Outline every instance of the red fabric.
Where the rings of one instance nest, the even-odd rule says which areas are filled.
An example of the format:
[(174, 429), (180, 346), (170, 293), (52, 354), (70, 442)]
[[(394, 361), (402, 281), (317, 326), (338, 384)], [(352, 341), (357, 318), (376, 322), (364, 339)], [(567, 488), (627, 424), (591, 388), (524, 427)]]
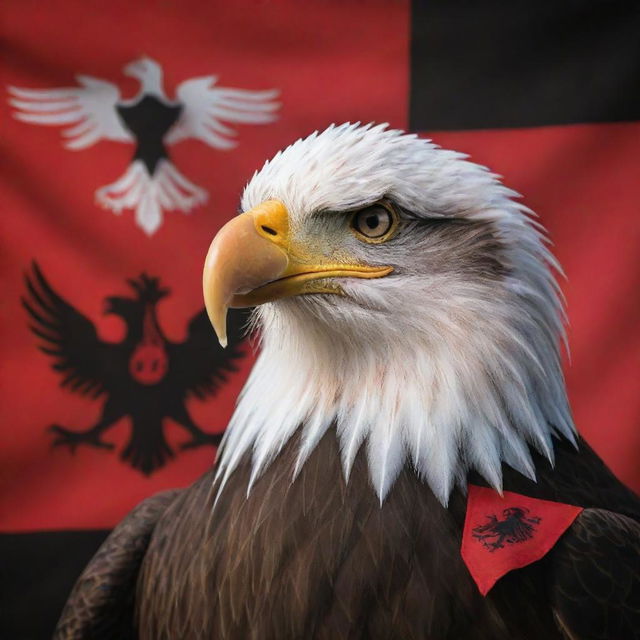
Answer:
[[(0, 184), (3, 212), (0, 216), (2, 305), (0, 392), (3, 420), (0, 430), (0, 531), (113, 527), (138, 501), (162, 489), (190, 484), (213, 463), (215, 450), (208, 446), (177, 453), (165, 466), (146, 477), (118, 458), (131, 432), (128, 418), (121, 419), (103, 438), (116, 445), (114, 451), (79, 446), (74, 455), (65, 447), (52, 448), (51, 424), (82, 430), (95, 423), (104, 402), (64, 390), (48, 356), (40, 352), (20, 300), (26, 291), (23, 275), (35, 258), (54, 289), (95, 324), (101, 338), (120, 340), (125, 329), (119, 318), (103, 315), (105, 297), (132, 293), (125, 280), (144, 272), (159, 276), (172, 294), (157, 305), (161, 328), (174, 340), (184, 340), (189, 319), (202, 308), (201, 274), (204, 256), (216, 231), (237, 212), (241, 190), (254, 171), (279, 149), (318, 128), (341, 121), (386, 121), (397, 127), (407, 127), (409, 14), (407, 2), (327, 3), (272, 2), (228, 3), (197, 2), (173, 3), (114, 1), (96, 4), (79, 1), (41, 3), (29, 1), (8, 3), (2, 8), (5, 39), (0, 71), (3, 173)], [(209, 202), (187, 214), (166, 211), (161, 228), (150, 237), (135, 225), (131, 209), (118, 216), (95, 205), (94, 191), (122, 176), (133, 153), (132, 145), (104, 140), (82, 151), (65, 150), (60, 127), (36, 125), (15, 120), (5, 87), (48, 88), (77, 86), (75, 74), (91, 75), (118, 84), (126, 98), (137, 93), (139, 82), (122, 74), (122, 67), (143, 55), (156, 59), (164, 69), (164, 88), (171, 98), (179, 82), (199, 76), (218, 75), (220, 86), (255, 90), (278, 89), (280, 106), (277, 121), (262, 125), (236, 125), (238, 147), (228, 151), (212, 148), (197, 140), (186, 140), (170, 148), (172, 162), (187, 178), (209, 191)], [(196, 424), (211, 432), (223, 429), (253, 361), (248, 356), (217, 395), (205, 400), (189, 399), (187, 405)], [(172, 448), (185, 440), (185, 431), (168, 419), (165, 432)]]
[(485, 596), (498, 580), (508, 572), (528, 565), (542, 558), (554, 545), (583, 509), (576, 506), (536, 499), (506, 491), (500, 496), (495, 490), (469, 485), (466, 515), (461, 548), (462, 556), (481, 593)]

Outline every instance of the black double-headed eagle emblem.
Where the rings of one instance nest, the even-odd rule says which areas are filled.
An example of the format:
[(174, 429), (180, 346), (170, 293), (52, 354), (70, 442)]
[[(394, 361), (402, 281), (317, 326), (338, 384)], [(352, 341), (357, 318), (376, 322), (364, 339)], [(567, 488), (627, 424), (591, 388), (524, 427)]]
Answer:
[(241, 343), (246, 312), (233, 309), (229, 316), (229, 347), (222, 349), (215, 338), (204, 308), (190, 319), (186, 341), (174, 342), (165, 337), (156, 312), (157, 303), (171, 293), (156, 278), (143, 274), (127, 281), (132, 290), (133, 296), (112, 296), (105, 299), (105, 313), (118, 315), (126, 325), (125, 338), (119, 342), (107, 342), (99, 338), (94, 323), (58, 294), (48, 282), (36, 263), (25, 277), (27, 294), (22, 300), (30, 319), (30, 328), (40, 341), (40, 349), (54, 360), (52, 366), (62, 377), (61, 385), (71, 391), (104, 401), (99, 420), (88, 429), (80, 430), (56, 424), (50, 426), (54, 446), (68, 446), (73, 452), (81, 445), (110, 449), (115, 446), (104, 439), (105, 432), (124, 416), (130, 417), (131, 429), (129, 441), (121, 453), (121, 459), (147, 476), (161, 467), (175, 454), (165, 438), (164, 421), (169, 418), (184, 428), (189, 436), (180, 449), (219, 444), (222, 433), (204, 431), (194, 423), (186, 406), (189, 396), (204, 399), (215, 394), (244, 353)]
[(495, 514), (487, 516), (488, 522), (477, 526), (472, 529), (472, 536), (483, 544), (485, 548), (492, 552), (504, 548), (506, 544), (522, 543), (532, 538), (536, 530), (535, 526), (541, 522), (541, 518), (528, 516), (529, 510), (523, 507), (506, 507), (502, 513), (503, 519), (499, 519)]

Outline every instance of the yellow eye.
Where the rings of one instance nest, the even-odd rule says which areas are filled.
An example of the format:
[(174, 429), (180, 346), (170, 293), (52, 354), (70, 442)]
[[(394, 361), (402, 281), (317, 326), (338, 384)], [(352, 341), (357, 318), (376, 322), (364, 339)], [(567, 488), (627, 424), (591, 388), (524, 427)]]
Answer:
[(371, 243), (381, 243), (387, 241), (394, 233), (398, 225), (398, 216), (391, 206), (386, 204), (377, 203), (354, 213), (351, 222), (351, 227), (359, 239)]

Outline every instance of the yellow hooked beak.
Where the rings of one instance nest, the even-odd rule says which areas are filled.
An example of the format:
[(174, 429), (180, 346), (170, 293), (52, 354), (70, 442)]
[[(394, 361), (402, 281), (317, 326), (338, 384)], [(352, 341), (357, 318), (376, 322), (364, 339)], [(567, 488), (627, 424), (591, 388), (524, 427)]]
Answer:
[(377, 278), (389, 274), (394, 268), (387, 266), (376, 266), (327, 262), (325, 257), (302, 246), (295, 246), (290, 237), (288, 212), (283, 203), (276, 200), (268, 200), (229, 221), (213, 239), (205, 260), (203, 276), (203, 287), (206, 309), (221, 345), (225, 347), (227, 343), (226, 318), (228, 308), (248, 307), (290, 296), (315, 293), (340, 293), (339, 289), (321, 281), (327, 278), (344, 277)]

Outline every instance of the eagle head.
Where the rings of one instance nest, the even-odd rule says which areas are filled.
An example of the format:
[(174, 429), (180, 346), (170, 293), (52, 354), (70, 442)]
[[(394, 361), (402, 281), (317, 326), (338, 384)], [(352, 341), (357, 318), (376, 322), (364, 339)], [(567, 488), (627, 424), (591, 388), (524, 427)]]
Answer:
[(142, 57), (126, 65), (123, 69), (123, 73), (140, 81), (144, 91), (151, 92), (158, 90), (162, 91), (162, 68), (158, 62), (146, 56)]
[(333, 428), (339, 442), (344, 472), (348, 478), (357, 452), (365, 447), (371, 482), (382, 502), (404, 464), (411, 464), (444, 504), (456, 482), (464, 486), (469, 469), (478, 470), (490, 484), (500, 490), (502, 462), (534, 478), (530, 445), (553, 460), (553, 435), (574, 440), (574, 427), (566, 399), (558, 345), (563, 336), (562, 307), (552, 269), (558, 265), (546, 247), (542, 229), (525, 206), (485, 168), (468, 161), (463, 154), (442, 149), (427, 140), (382, 126), (343, 124), (297, 141), (265, 164), (244, 189), (241, 214), (226, 224), (214, 238), (205, 263), (204, 294), (209, 315), (222, 344), (226, 339), (225, 319), (227, 307), (256, 306), (253, 321), (260, 333), (262, 349), (228, 429), (218, 468), (223, 484), (245, 453), (252, 452), (252, 485), (294, 433), (300, 432), (297, 472), (326, 431)]

